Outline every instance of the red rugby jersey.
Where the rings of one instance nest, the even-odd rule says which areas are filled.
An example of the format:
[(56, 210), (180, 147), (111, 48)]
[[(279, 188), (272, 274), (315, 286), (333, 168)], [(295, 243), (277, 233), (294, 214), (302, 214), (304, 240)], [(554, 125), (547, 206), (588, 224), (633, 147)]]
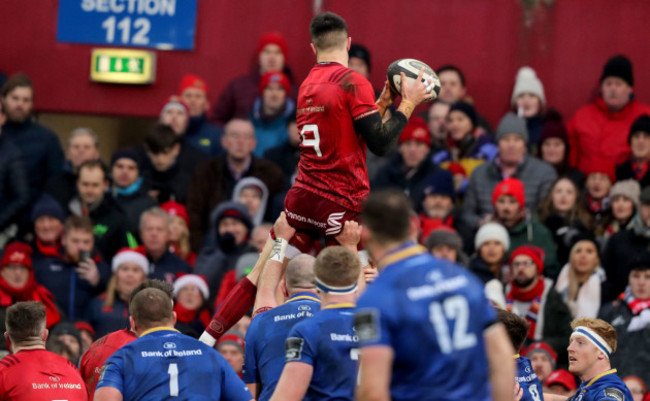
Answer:
[(343, 207), (360, 213), (362, 203), (369, 193), (369, 183), (366, 164), (366, 145), (362, 137), (354, 132), (353, 122), (368, 115), (378, 112), (372, 86), (366, 78), (339, 63), (322, 63), (314, 66), (300, 87), (297, 106), (297, 123), (301, 133), (300, 160), (295, 185), (339, 204)]
[(12, 400), (49, 401), (54, 400), (83, 401), (87, 400), (87, 394), (86, 387), (76, 367), (68, 360), (58, 355), (43, 349), (20, 351), (13, 355), (9, 355), (0, 360), (0, 400)]
[(88, 399), (92, 399), (99, 379), (101, 369), (105, 362), (112, 354), (123, 346), (138, 338), (130, 329), (126, 328), (106, 335), (95, 341), (81, 359), (80, 367), (81, 375), (86, 384)]

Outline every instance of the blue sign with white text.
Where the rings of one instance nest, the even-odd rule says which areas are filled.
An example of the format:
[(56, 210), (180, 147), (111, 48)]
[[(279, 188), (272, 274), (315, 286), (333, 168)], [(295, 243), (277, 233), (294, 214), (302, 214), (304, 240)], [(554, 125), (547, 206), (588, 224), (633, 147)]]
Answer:
[(161, 50), (192, 50), (194, 46), (197, 6), (197, 0), (60, 0), (57, 37), (57, 41), (62, 42), (120, 46), (155, 48)]

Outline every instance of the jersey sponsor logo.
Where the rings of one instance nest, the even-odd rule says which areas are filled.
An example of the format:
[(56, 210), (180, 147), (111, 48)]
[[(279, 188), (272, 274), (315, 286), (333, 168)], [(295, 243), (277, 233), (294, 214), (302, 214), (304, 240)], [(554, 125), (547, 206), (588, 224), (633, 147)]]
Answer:
[(181, 350), (179, 351), (173, 348), (165, 351), (141, 351), (140, 354), (141, 358), (172, 357), (200, 356), (203, 354), (201, 349), (189, 350)]
[(624, 394), (619, 390), (615, 388), (606, 388), (604, 391), (605, 397), (613, 399), (619, 401), (624, 401)]
[(331, 236), (336, 235), (340, 233), (342, 229), (342, 222), (340, 221), (344, 216), (346, 212), (338, 212), (336, 213), (331, 213), (328, 217), (327, 225), (330, 227), (326, 229), (325, 234)]
[(537, 377), (535, 373), (532, 373), (532, 374), (525, 376), (518, 376), (515, 378), (517, 382), (522, 383), (534, 381), (536, 378)]
[(322, 229), (326, 228), (327, 224), (323, 222), (316, 221), (310, 218), (305, 217), (292, 212), (285, 208), (285, 212), (289, 218), (299, 222), (307, 223), (315, 226)]
[(60, 380), (60, 378), (56, 376), (50, 376), (49, 379), (53, 382), (57, 382), (57, 384)]
[(311, 307), (308, 305), (300, 305), (298, 308), (299, 311), (311, 311)]
[(357, 334), (359, 340), (366, 342), (378, 341), (379, 337), (379, 316), (376, 310), (372, 309), (365, 309), (360, 311), (355, 315), (354, 322), (354, 328)]
[(297, 337), (288, 337), (285, 344), (286, 348), (286, 352), (285, 355), (286, 361), (292, 361), (300, 359), (304, 343), (304, 339)]
[(343, 341), (344, 342), (358, 342), (359, 339), (357, 335), (343, 334), (334, 333), (330, 333), (330, 337), (331, 341), (335, 341), (339, 342)]
[(308, 310), (303, 310), (299, 312), (294, 314), (294, 313), (287, 314), (285, 315), (281, 315), (275, 316), (273, 321), (276, 322), (291, 320), (304, 317), (312, 317), (313, 313)]
[(166, 349), (174, 349), (176, 348), (176, 344), (172, 342), (167, 342), (163, 344), (163, 348)]
[(448, 292), (452, 292), (464, 287), (469, 283), (467, 278), (464, 276), (458, 276), (438, 282), (433, 284), (416, 287), (407, 288), (407, 296), (410, 300), (415, 301), (425, 298), (430, 298)]

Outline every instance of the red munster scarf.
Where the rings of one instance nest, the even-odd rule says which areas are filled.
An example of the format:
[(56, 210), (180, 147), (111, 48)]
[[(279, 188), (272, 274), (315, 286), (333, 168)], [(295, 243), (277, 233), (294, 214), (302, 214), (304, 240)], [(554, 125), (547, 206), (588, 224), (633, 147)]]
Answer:
[(540, 308), (542, 296), (545, 288), (545, 280), (540, 276), (536, 285), (529, 290), (523, 290), (512, 284), (510, 292), (506, 296), (506, 308), (508, 311), (512, 311), (514, 301), (526, 302), (530, 302), (529, 308), (526, 314), (525, 318), (530, 324), (530, 328), (528, 334), (528, 339), (534, 339), (537, 319)]
[(628, 306), (634, 315), (640, 314), (643, 310), (650, 308), (650, 299), (642, 300), (636, 299), (632, 294), (631, 288), (628, 286), (625, 291), (618, 297), (629, 305)]
[(54, 297), (51, 292), (44, 287), (40, 285), (35, 281), (33, 271), (30, 270), (30, 275), (28, 281), (24, 287), (20, 288), (11, 287), (0, 275), (0, 307), (8, 307), (17, 302), (28, 301), (39, 301), (46, 309), (46, 327), (50, 328), (61, 320), (61, 316), (54, 302)]

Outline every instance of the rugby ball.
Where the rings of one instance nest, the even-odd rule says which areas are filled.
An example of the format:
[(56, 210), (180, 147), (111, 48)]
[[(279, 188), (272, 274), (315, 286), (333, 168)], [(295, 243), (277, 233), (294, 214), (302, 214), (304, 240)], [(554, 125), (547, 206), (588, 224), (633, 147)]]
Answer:
[[(410, 84), (415, 81), (418, 76), (420, 69), (424, 68), (423, 83), (426, 85), (431, 86), (431, 90), (427, 93), (433, 93), (433, 97), (427, 100), (431, 101), (436, 99), (440, 91), (441, 87), (440, 81), (433, 69), (426, 64), (416, 59), (405, 58), (397, 60), (390, 64), (387, 70), (387, 79), (392, 90), (398, 94), (401, 94), (401, 71), (405, 74), (407, 82)], [(428, 81), (433, 83), (432, 85), (427, 83), (427, 78), (432, 78)]]

